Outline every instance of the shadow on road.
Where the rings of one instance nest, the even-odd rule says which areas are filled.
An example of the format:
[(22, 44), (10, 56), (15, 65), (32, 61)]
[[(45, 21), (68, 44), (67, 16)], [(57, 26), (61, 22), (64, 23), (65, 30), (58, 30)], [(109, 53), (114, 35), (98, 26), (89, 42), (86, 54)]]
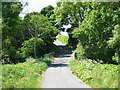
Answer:
[(56, 46), (55, 55), (54, 56), (55, 58), (59, 58), (70, 57), (70, 56), (72, 53), (72, 52), (68, 47), (64, 46)]
[(66, 67), (70, 65), (66, 64), (60, 63), (55, 64), (57, 63), (53, 63), (48, 66), (50, 67), (55, 67), (53, 68), (62, 67)]
[(62, 67), (68, 67), (69, 66), (69, 62), (71, 55), (72, 52), (70, 51), (68, 47), (64, 46), (56, 46), (55, 55), (54, 53), (54, 58), (55, 60), (48, 66), (51, 67), (55, 68)]

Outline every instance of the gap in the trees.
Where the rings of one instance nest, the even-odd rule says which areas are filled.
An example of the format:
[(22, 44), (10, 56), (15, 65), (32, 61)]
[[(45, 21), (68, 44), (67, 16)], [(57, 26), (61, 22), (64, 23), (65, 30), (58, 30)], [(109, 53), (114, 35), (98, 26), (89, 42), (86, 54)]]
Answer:
[(69, 36), (68, 32), (67, 31), (68, 28), (71, 28), (71, 24), (67, 24), (69, 25), (63, 25), (62, 29), (63, 27), (64, 29), (64, 31), (61, 30), (59, 34), (58, 32), (58, 36), (57, 34), (56, 39), (53, 43), (57, 46), (66, 46), (68, 44)]

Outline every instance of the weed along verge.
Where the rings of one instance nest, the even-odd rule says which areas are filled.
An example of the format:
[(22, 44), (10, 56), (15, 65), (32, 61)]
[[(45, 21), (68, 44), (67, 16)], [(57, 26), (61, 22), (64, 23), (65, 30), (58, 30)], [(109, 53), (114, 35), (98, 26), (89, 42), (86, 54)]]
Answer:
[(45, 72), (47, 68), (49, 63), (51, 62), (51, 59), (49, 58), (41, 58), (35, 59), (29, 58), (31, 59), (27, 59), (29, 60), (23, 63), (13, 64), (9, 64), (3, 65), (2, 69), (4, 72), (2, 74), (2, 79), (3, 77), (2, 84), (2, 88), (39, 88), (41, 87), (40, 83), (41, 85), (42, 76), (43, 78), (44, 70)]
[(91, 61), (93, 60), (87, 59), (79, 60), (73, 59), (72, 61), (71, 59), (70, 66), (73, 74), (75, 75), (84, 82), (94, 88), (116, 88), (116, 90), (119, 90), (117, 89), (118, 87), (118, 67), (117, 65), (109, 64), (102, 64), (95, 62)]

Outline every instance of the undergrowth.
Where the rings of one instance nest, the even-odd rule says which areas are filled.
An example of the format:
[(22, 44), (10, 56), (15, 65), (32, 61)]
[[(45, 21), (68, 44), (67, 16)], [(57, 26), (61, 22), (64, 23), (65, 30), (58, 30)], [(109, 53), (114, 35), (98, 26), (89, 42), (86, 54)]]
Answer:
[(94, 61), (94, 62), (91, 60), (87, 59), (85, 60), (71, 60), (70, 64), (72, 72), (80, 79), (87, 84), (94, 88), (118, 88), (118, 65), (108, 64), (101, 64), (97, 62)]
[(12, 64), (7, 64), (2, 66), (2, 88), (40, 88), (41, 81), (42, 79), (43, 73), (47, 68), (48, 64), (52, 61), (51, 60), (50, 58), (45, 58), (33, 59), (31, 58), (29, 59), (25, 62), (24, 63)]

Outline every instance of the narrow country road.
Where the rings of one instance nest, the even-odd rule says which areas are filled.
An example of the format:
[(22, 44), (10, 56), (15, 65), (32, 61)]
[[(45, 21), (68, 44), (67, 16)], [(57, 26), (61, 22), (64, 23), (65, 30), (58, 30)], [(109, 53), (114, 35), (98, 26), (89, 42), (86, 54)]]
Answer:
[(50, 65), (46, 72), (45, 72), (42, 84), (42, 88), (91, 88), (91, 87), (83, 83), (83, 82), (73, 75), (71, 71), (69, 66), (70, 58), (71, 54), (60, 54), (62, 55), (57, 55), (55, 58), (55, 59)]

